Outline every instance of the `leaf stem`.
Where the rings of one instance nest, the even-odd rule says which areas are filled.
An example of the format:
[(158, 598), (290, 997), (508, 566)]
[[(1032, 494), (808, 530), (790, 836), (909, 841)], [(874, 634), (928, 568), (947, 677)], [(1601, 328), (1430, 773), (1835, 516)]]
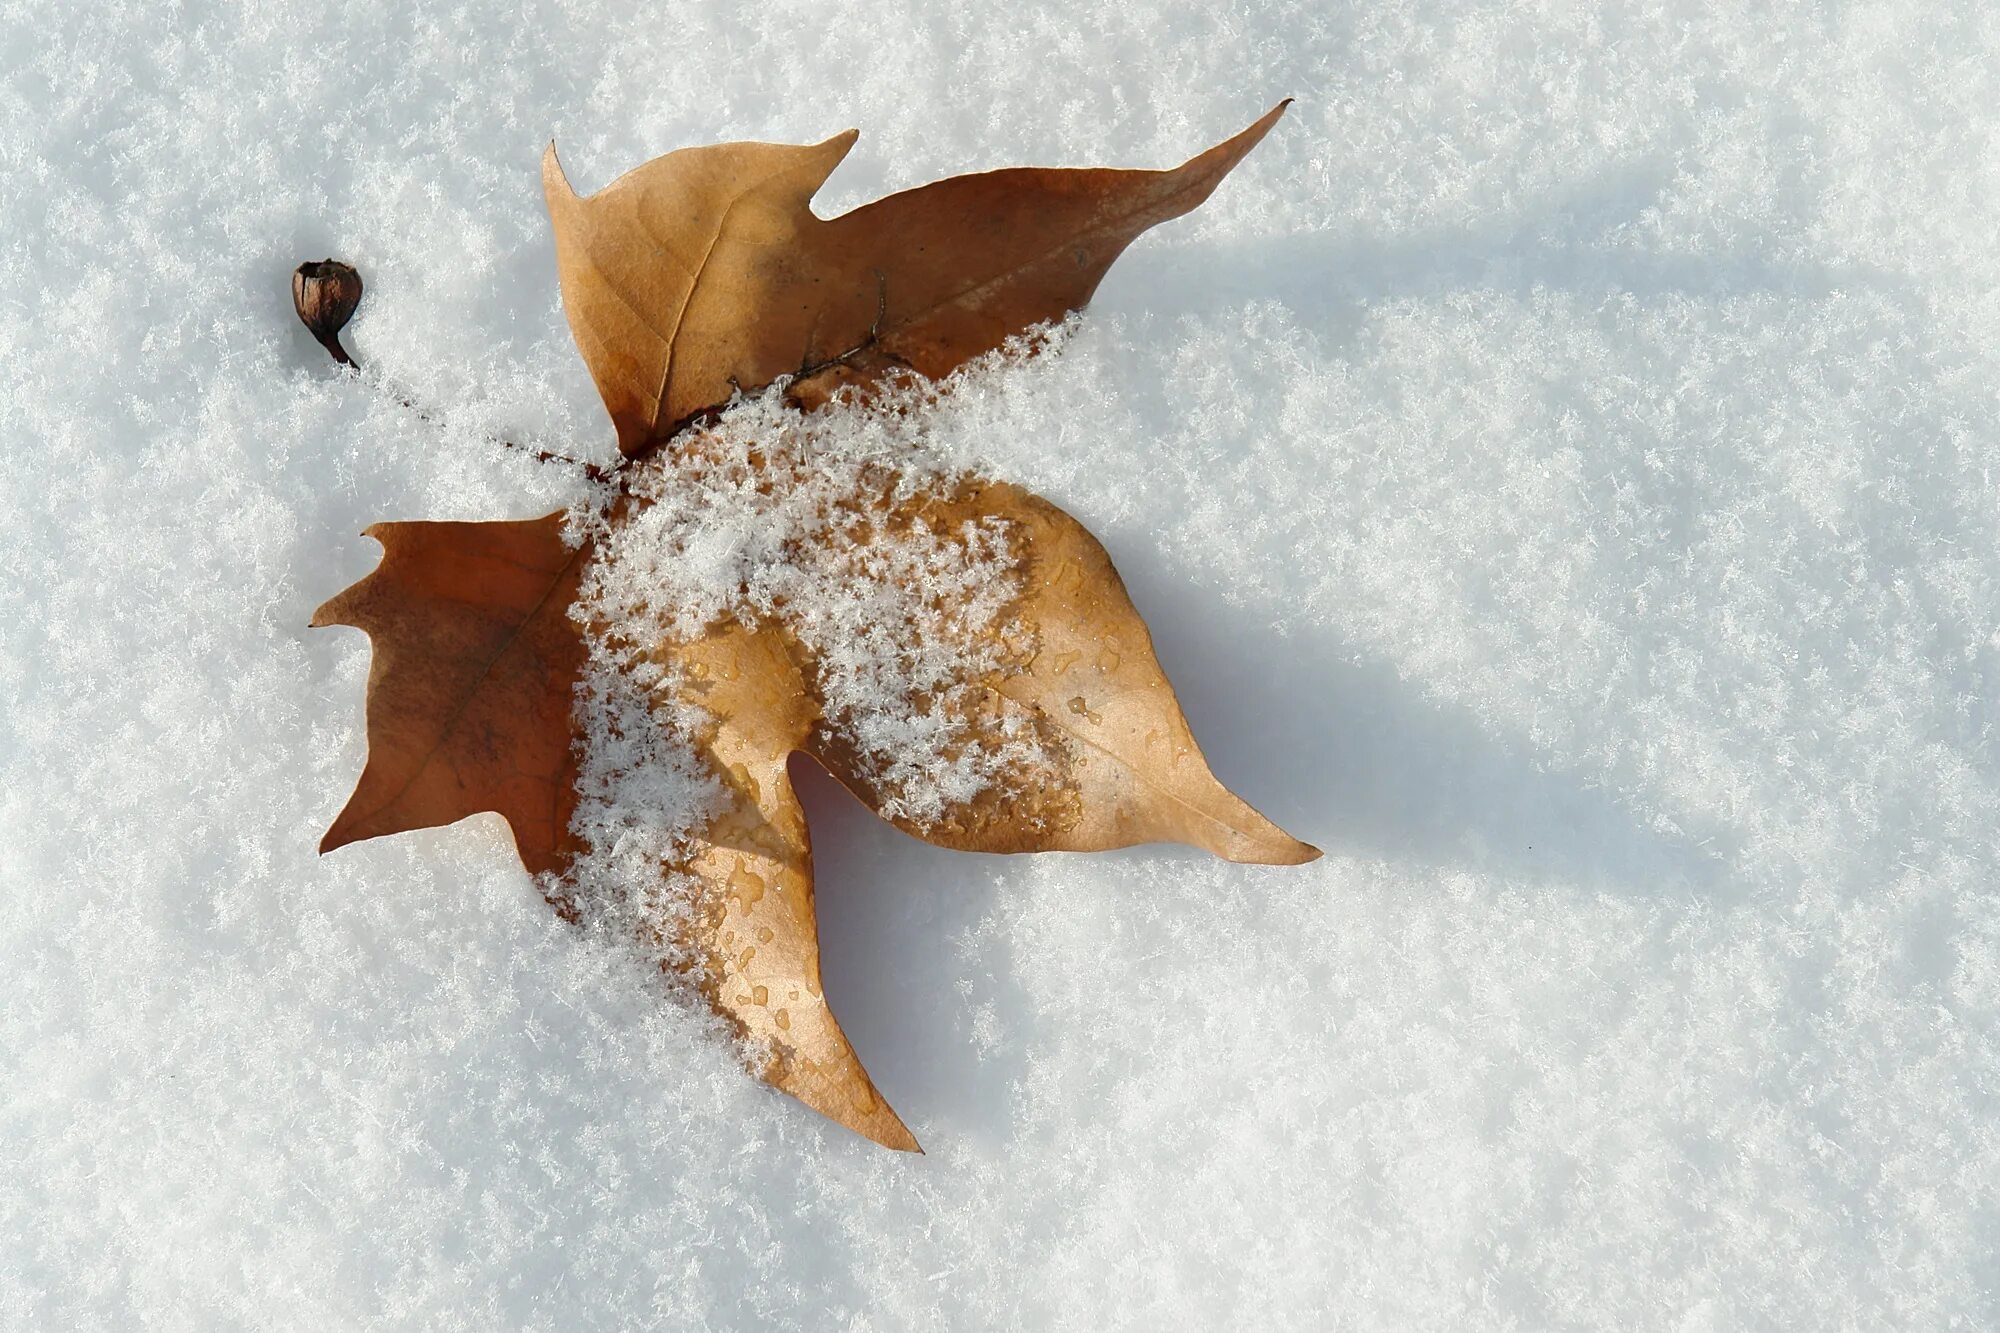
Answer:
[[(613, 474), (623, 468), (624, 460), (616, 467), (608, 468), (559, 452), (527, 446), (508, 439), (493, 437), (493, 442), (503, 448), (525, 453), (539, 463), (559, 463), (578, 469), (592, 482), (605, 483), (613, 481)], [(362, 367), (340, 344), (337, 337), (319, 340), (338, 366), (358, 376), (365, 374)], [(398, 404), (428, 424), (435, 426), (442, 425), (433, 414), (404, 394), (378, 379), (377, 383), (387, 390)]]

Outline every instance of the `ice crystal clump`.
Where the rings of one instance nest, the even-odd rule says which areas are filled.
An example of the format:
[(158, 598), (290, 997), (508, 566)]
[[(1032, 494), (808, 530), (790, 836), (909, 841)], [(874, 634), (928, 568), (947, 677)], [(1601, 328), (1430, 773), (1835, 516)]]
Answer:
[(722, 795), (691, 743), (712, 720), (676, 692), (670, 644), (697, 639), (727, 621), (784, 633), (797, 643), (827, 732), (884, 798), (883, 813), (922, 825), (1036, 769), (1036, 741), (1027, 727), (968, 725), (984, 677), (1004, 667), (1001, 639), (1021, 578), (1005, 520), (985, 517), (950, 521), (927, 516), (926, 497), (947, 495), (973, 478), (928, 450), (923, 434), (944, 389), (909, 383), (872, 400), (805, 415), (785, 404), (783, 383), (739, 403), (622, 474), (624, 488), (575, 513), (572, 532), (597, 543), (574, 614), (587, 625), (592, 661), (581, 696), (584, 796), (574, 824), (589, 850), (572, 876), (584, 900), (649, 915), (662, 907), (655, 890), (637, 890), (683, 854)]

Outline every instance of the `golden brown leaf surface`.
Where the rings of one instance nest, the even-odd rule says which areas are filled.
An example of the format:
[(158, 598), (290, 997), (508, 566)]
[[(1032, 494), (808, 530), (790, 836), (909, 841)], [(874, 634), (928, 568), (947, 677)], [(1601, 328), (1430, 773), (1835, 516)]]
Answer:
[[(743, 143), (684, 150), (646, 164), (586, 199), (572, 194), (551, 149), (543, 166), (566, 311), (628, 456), (646, 451), (731, 395), (792, 375), (792, 401), (808, 408), (896, 369), (934, 378), (1085, 302), (1112, 261), (1138, 233), (1196, 207), (1280, 117), (1283, 103), (1243, 132), (1171, 171), (1021, 169), (958, 177), (892, 196), (830, 221), (812, 215), (808, 201), (855, 141), (852, 132), (811, 147)], [(382, 565), (320, 609), (312, 623), (357, 625), (371, 635), (367, 766), (320, 849), (496, 810), (508, 820), (528, 870), (563, 877), (583, 849), (569, 824), (577, 802), (573, 695), (589, 653), (571, 611), (591, 549), (563, 545), (560, 514), (525, 522), (377, 524)], [(974, 742), (1010, 729), (1032, 733), (1043, 765), (1028, 783), (990, 793), (923, 825), (897, 815), (898, 826), (945, 847), (987, 851), (1095, 850), (1151, 841), (1185, 841), (1232, 860), (1288, 864), (1317, 856), (1226, 790), (1210, 773), (1155, 655), (1149, 634), (1100, 544), (1061, 509), (1011, 485), (973, 482), (885, 516), (891, 526), (918, 518), (940, 530), (995, 517), (1007, 522), (1020, 591), (961, 722)], [(749, 629), (731, 619), (690, 642), (658, 642), (649, 653), (672, 670), (659, 706), (706, 717), (694, 744), (722, 791), (720, 807), (682, 859), (659, 872), (694, 887), (690, 911), (647, 928), (681, 957), (708, 1002), (751, 1044), (761, 1078), (886, 1147), (915, 1150), (917, 1142), (876, 1090), (827, 1005), (821, 987), (809, 837), (785, 764), (794, 750), (812, 753), (873, 809), (886, 805), (846, 740), (822, 718), (809, 656), (780, 623)]]
[[(1319, 851), (1292, 838), (1224, 787), (1209, 770), (1153, 649), (1151, 637), (1102, 545), (1065, 511), (1016, 486), (985, 481), (914, 506), (933, 527), (950, 530), (989, 516), (1009, 523), (1021, 593), (1006, 617), (1001, 668), (980, 680), (976, 705), (960, 720), (976, 738), (995, 737), (1011, 724), (1032, 728), (1048, 761), (1014, 790), (993, 790), (927, 824), (892, 815), (899, 828), (944, 847), (982, 852), (1093, 851), (1151, 842), (1179, 842), (1204, 848), (1230, 861), (1291, 865), (1315, 859)], [(862, 801), (880, 813), (885, 802), (839, 735), (822, 727), (814, 735), (813, 752)]]
[(918, 1143), (876, 1090), (830, 1010), (821, 986), (810, 850), (805, 819), (785, 765), (809, 734), (818, 712), (779, 634), (749, 631), (730, 621), (690, 644), (660, 644), (653, 655), (679, 667), (681, 701), (695, 704), (713, 720), (696, 742), (725, 790), (725, 805), (706, 829), (702, 848), (681, 870), (699, 877), (704, 889), (682, 939), (699, 961), (699, 982), (714, 1007), (761, 1050), (760, 1076), (830, 1118), (888, 1147), (915, 1152)]
[(812, 146), (737, 143), (679, 150), (642, 165), (589, 197), (574, 194), (551, 146), (544, 159), (544, 182), (556, 242), (559, 278), (570, 326), (629, 456), (659, 442), (704, 411), (790, 374), (803, 376), (792, 392), (801, 405), (818, 405), (842, 384), (865, 383), (896, 367), (937, 378), (1029, 329), (1083, 306), (1116, 256), (1142, 231), (1197, 207), (1282, 115), (1283, 102), (1246, 130), (1172, 170), (1014, 169), (960, 176), (893, 195), (828, 221), (813, 214), (808, 202), (856, 141), (854, 130)]

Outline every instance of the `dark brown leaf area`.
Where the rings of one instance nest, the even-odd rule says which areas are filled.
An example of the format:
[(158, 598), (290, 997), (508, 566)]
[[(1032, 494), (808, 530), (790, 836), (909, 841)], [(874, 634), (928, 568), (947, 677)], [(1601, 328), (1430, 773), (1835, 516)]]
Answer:
[(575, 798), (571, 697), (587, 656), (580, 628), (569, 616), (585, 554), (562, 543), (560, 513), (532, 521), (469, 523), (406, 522), (377, 524), (366, 533), (383, 544), (383, 559), (376, 571), (317, 610), (312, 625), (351, 625), (369, 633), (374, 648), (368, 696), (369, 757), (355, 791), (321, 843), (321, 852), (384, 834), (451, 823), (476, 813), (494, 810), (508, 819), (525, 866), (533, 873), (559, 871), (571, 846), (569, 824)]

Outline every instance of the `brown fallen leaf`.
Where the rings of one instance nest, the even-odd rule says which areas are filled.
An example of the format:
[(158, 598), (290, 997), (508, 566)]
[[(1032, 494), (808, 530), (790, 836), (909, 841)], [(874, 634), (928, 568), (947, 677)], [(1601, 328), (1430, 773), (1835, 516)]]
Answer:
[(655, 446), (731, 397), (794, 375), (791, 393), (804, 405), (820, 405), (841, 385), (869, 382), (897, 367), (936, 379), (1041, 323), (1059, 319), (1086, 303), (1111, 263), (1139, 233), (1197, 207), (1281, 117), (1287, 101), (1235, 136), (1172, 170), (1014, 169), (956, 177), (893, 195), (828, 221), (813, 215), (808, 202), (857, 140), (853, 130), (812, 146), (739, 143), (679, 150), (647, 163), (586, 198), (574, 195), (551, 145), (543, 161), (565, 311), (627, 455)]
[[(916, 835), (949, 848), (989, 851), (1096, 850), (1152, 841), (1184, 841), (1233, 860), (1291, 865), (1317, 856), (1226, 790), (1207, 769), (1137, 613), (1102, 547), (1070, 515), (1015, 486), (967, 479), (912, 496), (888, 474), (850, 515), (885, 544), (912, 530), (948, 544), (958, 532), (1004, 533), (1009, 596), (1003, 613), (981, 628), (954, 689), (920, 702), (962, 747), (1019, 747), (1030, 769), (916, 818), (887, 790), (864, 745), (828, 710), (825, 648), (782, 606), (762, 616), (724, 615), (689, 635), (580, 621), (579, 587), (649, 500), (632, 487), (602, 518), (614, 541), (564, 545), (559, 514), (521, 523), (396, 523), (370, 529), (386, 548), (381, 568), (322, 608), (313, 623), (360, 625), (375, 643), (368, 704), (370, 756), (356, 791), (321, 848), (498, 810), (554, 903), (574, 912), (572, 873), (591, 850), (574, 826), (582, 736), (572, 702), (594, 650), (616, 641), (652, 671), (649, 697), (718, 794), (697, 833), (656, 864), (675, 909), (639, 927), (745, 1041), (759, 1076), (879, 1144), (913, 1150), (917, 1143), (870, 1082), (821, 993), (808, 833), (785, 766), (794, 751), (812, 754), (868, 805)], [(896, 378), (938, 377), (1087, 301), (1107, 266), (1140, 231), (1196, 207), (1279, 118), (1283, 103), (1245, 131), (1170, 172), (1019, 169), (955, 178), (887, 198), (827, 222), (807, 203), (854, 141), (852, 132), (811, 148), (740, 143), (671, 153), (584, 199), (572, 194), (550, 149), (544, 169), (566, 311), (628, 457), (671, 478), (701, 450), (705, 426), (733, 395), (787, 379), (788, 402), (809, 409)]]

